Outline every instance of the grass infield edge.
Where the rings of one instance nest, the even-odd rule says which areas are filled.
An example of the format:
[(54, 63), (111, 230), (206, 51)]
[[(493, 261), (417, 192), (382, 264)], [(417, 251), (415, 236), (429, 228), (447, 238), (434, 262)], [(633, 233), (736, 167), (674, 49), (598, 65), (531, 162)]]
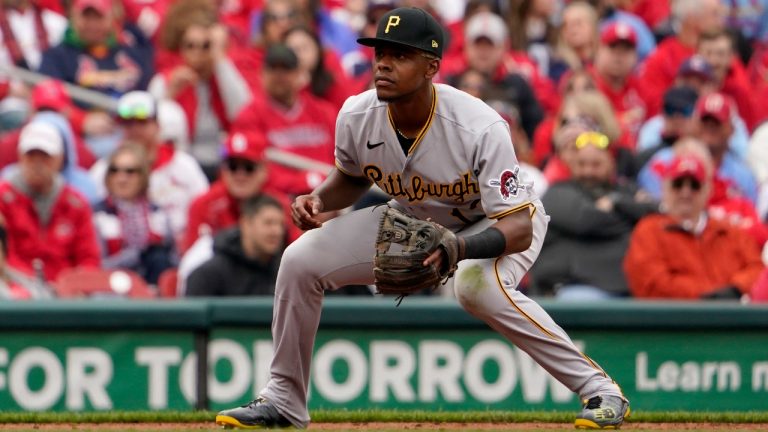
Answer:
[[(487, 423), (514, 423), (531, 422), (554, 423), (569, 423), (573, 421), (575, 413), (547, 411), (468, 411), (464, 412), (373, 410), (316, 410), (311, 413), (313, 422), (321, 423), (364, 422)], [(124, 411), (102, 412), (10, 412), (0, 411), (0, 423), (185, 423), (213, 421), (216, 412), (204, 411)], [(629, 422), (660, 423), (768, 423), (768, 411), (732, 412), (691, 412), (679, 411), (665, 412), (648, 411), (644, 412), (633, 412)]]

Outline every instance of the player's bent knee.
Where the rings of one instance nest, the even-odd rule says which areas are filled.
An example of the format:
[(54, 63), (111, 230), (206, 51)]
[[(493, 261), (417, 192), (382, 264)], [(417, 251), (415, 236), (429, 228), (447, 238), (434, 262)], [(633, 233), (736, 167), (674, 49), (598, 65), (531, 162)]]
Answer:
[(457, 299), (464, 309), (470, 312), (481, 312), (484, 308), (485, 303), (482, 299), (487, 296), (487, 291), (493, 288), (491, 281), (489, 281), (484, 268), (480, 262), (460, 266), (454, 277), (454, 291)]

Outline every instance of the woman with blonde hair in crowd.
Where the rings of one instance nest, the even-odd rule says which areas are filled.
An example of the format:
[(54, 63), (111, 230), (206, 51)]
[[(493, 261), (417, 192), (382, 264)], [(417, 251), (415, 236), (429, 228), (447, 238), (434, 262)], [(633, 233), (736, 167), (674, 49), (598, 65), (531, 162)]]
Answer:
[(126, 143), (116, 149), (109, 158), (105, 182), (107, 197), (94, 207), (94, 221), (102, 249), (102, 266), (108, 269), (127, 269), (135, 271), (148, 282), (154, 284), (162, 272), (175, 264), (176, 260), (175, 246), (169, 216), (148, 200), (149, 177), (150, 169), (144, 149), (140, 145)]
[(570, 178), (570, 169), (567, 156), (572, 148), (579, 133), (586, 131), (597, 131), (606, 136), (613, 147), (616, 160), (618, 175), (625, 177), (634, 177), (634, 171), (631, 156), (621, 150), (620, 142), (621, 132), (618, 121), (612, 109), (609, 101), (599, 92), (595, 90), (586, 90), (569, 95), (564, 101), (555, 122), (552, 141), (553, 152), (547, 160), (543, 170), (548, 182), (553, 183)]

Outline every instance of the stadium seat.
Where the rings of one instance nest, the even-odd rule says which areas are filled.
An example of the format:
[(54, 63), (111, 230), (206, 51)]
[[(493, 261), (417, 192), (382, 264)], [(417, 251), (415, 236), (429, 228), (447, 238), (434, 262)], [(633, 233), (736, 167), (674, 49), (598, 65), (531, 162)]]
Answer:
[(86, 268), (74, 268), (62, 272), (55, 284), (55, 289), (59, 298), (89, 297), (120, 298), (151, 298), (156, 297), (155, 293), (150, 289), (145, 281), (135, 272), (128, 270), (109, 270)]
[(171, 268), (166, 270), (161, 273), (158, 279), (157, 285), (158, 289), (158, 295), (163, 298), (177, 298), (178, 268)]

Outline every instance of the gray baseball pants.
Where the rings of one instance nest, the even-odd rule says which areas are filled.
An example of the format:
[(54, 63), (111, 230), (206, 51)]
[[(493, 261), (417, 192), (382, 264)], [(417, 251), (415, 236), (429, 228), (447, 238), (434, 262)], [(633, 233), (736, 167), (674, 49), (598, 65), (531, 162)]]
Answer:
[[(334, 290), (345, 285), (373, 283), (373, 261), (378, 224), (385, 206), (354, 211), (327, 222), (320, 228), (309, 231), (288, 247), (283, 256), (277, 279), (272, 328), (274, 347), (270, 381), (259, 394), (276, 405), (279, 411), (297, 427), (306, 428), (310, 422), (307, 401), (312, 353), (319, 322), (324, 290)], [(537, 199), (533, 220), (533, 242), (528, 250), (496, 259), (466, 260), (461, 262), (454, 278), (454, 288), (456, 297), (464, 309), (487, 324), (529, 355), (553, 376), (584, 400), (598, 394), (621, 395), (620, 389), (594, 362), (579, 351), (567, 335), (538, 304), (516, 290), (516, 286), (533, 264), (541, 249), (549, 218)], [(467, 233), (479, 232), (492, 224), (492, 220), (484, 220), (468, 228)]]

